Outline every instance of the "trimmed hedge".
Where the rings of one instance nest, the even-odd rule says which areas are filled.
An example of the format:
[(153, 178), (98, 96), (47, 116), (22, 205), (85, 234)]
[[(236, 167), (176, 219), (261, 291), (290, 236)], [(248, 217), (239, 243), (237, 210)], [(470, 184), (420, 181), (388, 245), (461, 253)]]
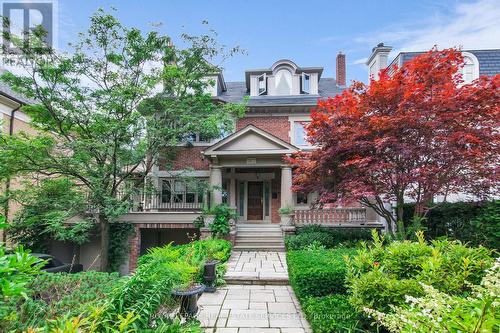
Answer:
[(308, 226), (299, 228), (296, 235), (287, 236), (285, 240), (285, 244), (288, 250), (300, 250), (305, 248), (314, 242), (314, 243), (318, 243), (326, 248), (332, 248), (337, 246), (365, 240), (371, 240), (371, 229), (367, 228), (358, 229), (346, 228), (333, 228), (323, 227), (316, 225)]
[(346, 265), (344, 257), (354, 255), (356, 251), (355, 249), (342, 248), (333, 250), (310, 250), (288, 251), (287, 258), (290, 281), (295, 292), (299, 298), (304, 298), (310, 296), (322, 296), (337, 293), (341, 294), (346, 293), (345, 279), (346, 271)]
[(360, 324), (360, 315), (350, 304), (346, 295), (328, 295), (330, 296), (318, 297), (308, 297), (303, 301), (302, 308), (308, 321), (314, 333), (346, 332), (355, 332)]
[[(482, 245), (494, 249), (500, 249), (500, 200), (485, 203), (477, 202), (472, 202), (442, 203), (437, 205), (429, 211), (422, 225), (426, 228), (425, 235), (427, 239), (434, 239), (444, 237), (460, 240), (468, 243), (472, 246), (477, 246)], [(404, 215), (403, 219), (406, 226), (410, 226), (413, 215), (415, 209), (414, 204), (404, 204)]]

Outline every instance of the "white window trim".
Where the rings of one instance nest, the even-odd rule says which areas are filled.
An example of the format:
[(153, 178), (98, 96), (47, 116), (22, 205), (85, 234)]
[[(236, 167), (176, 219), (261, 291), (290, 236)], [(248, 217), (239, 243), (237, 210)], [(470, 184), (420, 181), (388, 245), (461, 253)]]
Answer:
[[(257, 77), (257, 93), (259, 96), (263, 95), (267, 93), (267, 77), (266, 73), (263, 73), (263, 74)], [(263, 78), (264, 85), (264, 89), (261, 93), (260, 90), (260, 79)]]
[[(462, 55), (464, 58), (467, 57), (471, 59), (473, 64), (473, 70), (472, 81), (473, 81), (479, 78), (479, 62), (476, 56), (473, 54), (469, 52), (462, 52)], [(462, 79), (465, 80), (465, 75), (464, 68), (462, 68)], [(464, 84), (468, 84), (472, 82), (464, 82)]]
[[(301, 76), (301, 89), (300, 93), (303, 94), (311, 94), (311, 75), (307, 73), (302, 73)], [(308, 91), (304, 90), (304, 84), (306, 75), (308, 77), (309, 83), (309, 87)]]
[(295, 123), (298, 122), (310, 122), (312, 117), (308, 116), (289, 116), (290, 128), (290, 134), (289, 132), (290, 140), (291, 144), (304, 150), (311, 149), (317, 148), (316, 147), (310, 144), (302, 145), (296, 143), (295, 138)]

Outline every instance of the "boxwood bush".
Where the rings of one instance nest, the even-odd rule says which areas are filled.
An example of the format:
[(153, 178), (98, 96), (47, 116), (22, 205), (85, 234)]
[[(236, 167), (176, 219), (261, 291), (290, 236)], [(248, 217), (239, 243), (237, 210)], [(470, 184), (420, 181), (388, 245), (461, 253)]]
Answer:
[(334, 293), (340, 293), (342, 294), (346, 292), (345, 278), (346, 274), (346, 264), (343, 256), (355, 255), (355, 249), (341, 248), (330, 250), (323, 249), (290, 251), (287, 254), (287, 258), (290, 282), (295, 292), (300, 299), (309, 296), (322, 296)]
[(348, 332), (358, 332), (357, 328), (360, 324), (360, 314), (350, 305), (347, 295), (339, 295), (330, 295), (322, 297), (309, 297), (303, 300), (302, 305), (302, 309), (314, 333)]
[(371, 237), (371, 232), (369, 228), (356, 229), (348, 228), (333, 228), (323, 227), (316, 225), (312, 225), (299, 228), (296, 235), (286, 236), (285, 243), (288, 250), (299, 250), (305, 248), (314, 242), (320, 244), (326, 248), (332, 248), (341, 245), (351, 245), (354, 243), (365, 240), (369, 240)]

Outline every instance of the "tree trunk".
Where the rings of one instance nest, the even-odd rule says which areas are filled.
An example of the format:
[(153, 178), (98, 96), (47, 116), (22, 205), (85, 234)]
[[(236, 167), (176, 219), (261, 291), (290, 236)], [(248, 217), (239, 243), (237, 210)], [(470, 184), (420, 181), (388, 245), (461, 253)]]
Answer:
[(101, 215), (100, 214), (99, 219), (101, 234), (101, 242), (100, 247), (101, 245), (100, 258), (100, 271), (105, 272), (108, 270), (108, 266), (109, 244), (109, 234), (110, 228), (108, 220), (103, 216)]

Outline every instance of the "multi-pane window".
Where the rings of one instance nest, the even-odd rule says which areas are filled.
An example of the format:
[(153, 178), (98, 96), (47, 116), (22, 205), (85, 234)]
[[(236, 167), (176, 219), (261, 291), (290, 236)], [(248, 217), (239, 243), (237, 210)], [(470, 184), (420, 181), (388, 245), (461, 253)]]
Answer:
[(264, 73), (258, 77), (258, 94), (261, 95), (265, 95), (267, 92), (267, 81), (266, 74)]
[(305, 127), (307, 124), (307, 122), (296, 121), (294, 124), (294, 144), (298, 146), (305, 146), (310, 145), (306, 138), (307, 138)]
[(302, 73), (301, 84), (301, 92), (304, 94), (310, 94), (310, 75), (305, 73)]
[(203, 202), (203, 194), (202, 187), (198, 184), (194, 182), (189, 182), (181, 180), (166, 179), (162, 181), (161, 194), (161, 202), (164, 203), (191, 203), (191, 204)]
[(464, 57), (464, 62), (463, 75), (463, 79), (465, 83), (471, 83), (474, 79), (474, 64), (473, 60), (469, 57)]
[(203, 135), (204, 134), (196, 133), (191, 133), (186, 136), (186, 141), (193, 143), (196, 142), (209, 142), (210, 140)]

